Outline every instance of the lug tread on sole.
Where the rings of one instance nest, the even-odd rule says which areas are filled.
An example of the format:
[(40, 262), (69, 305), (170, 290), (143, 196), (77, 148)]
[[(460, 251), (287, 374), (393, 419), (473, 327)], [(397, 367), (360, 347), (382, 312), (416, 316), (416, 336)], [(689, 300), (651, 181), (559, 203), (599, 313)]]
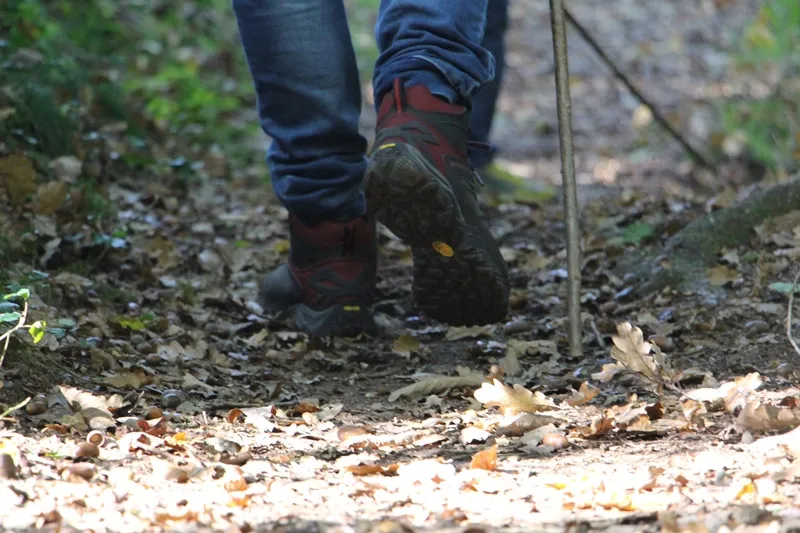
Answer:
[[(414, 299), (422, 311), (431, 318), (453, 325), (487, 324), (503, 320), (507, 314), (508, 300), (507, 277), (503, 265), (495, 265), (486, 244), (482, 244), (477, 230), (467, 224), (450, 187), (423, 165), (411, 147), (399, 145), (395, 148), (378, 151), (371, 156), (365, 182), (368, 204), (378, 220), (412, 247), (414, 281), (412, 289)], [(433, 248), (436, 242), (446, 243), (453, 251), (451, 258), (440, 254)]]

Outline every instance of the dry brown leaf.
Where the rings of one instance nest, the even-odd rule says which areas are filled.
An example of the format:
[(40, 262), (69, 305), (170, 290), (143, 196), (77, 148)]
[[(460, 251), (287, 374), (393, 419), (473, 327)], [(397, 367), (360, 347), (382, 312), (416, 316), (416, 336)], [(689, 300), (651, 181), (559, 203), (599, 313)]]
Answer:
[(757, 402), (748, 402), (739, 414), (737, 418), (736, 423), (743, 428), (750, 431), (760, 431), (783, 430), (791, 429), (800, 426), (800, 410), (796, 410), (778, 407), (771, 405), (761, 405)]
[(563, 424), (563, 420), (556, 418), (550, 416), (532, 413), (524, 413), (522, 414), (509, 417), (501, 421), (495, 433), (498, 436), (521, 436), (530, 431), (549, 424)]
[(557, 406), (540, 392), (533, 392), (518, 384), (512, 388), (505, 385), (495, 378), (492, 384), (483, 383), (480, 388), (474, 392), (474, 397), (486, 407), (498, 406), (502, 415), (523, 412), (532, 413), (541, 411), (558, 410)]
[(36, 192), (36, 172), (30, 159), (23, 155), (19, 154), (13, 154), (8, 156), (0, 158), (0, 177), (4, 182), (12, 205), (20, 206), (28, 196)]
[(40, 185), (37, 189), (36, 195), (33, 206), (35, 211), (42, 214), (51, 214), (60, 209), (67, 197), (68, 187), (66, 183), (59, 181), (51, 181), (47, 183)]
[(507, 350), (506, 357), (501, 360), (499, 365), (502, 370), (503, 374), (510, 376), (514, 376), (520, 373), (522, 369), (520, 364), (516, 353), (512, 350)]
[[(625, 366), (627, 370), (637, 373), (651, 380), (661, 379), (671, 381), (675, 375), (668, 365), (664, 354), (650, 343), (644, 341), (642, 331), (639, 327), (634, 328), (630, 323), (625, 322), (617, 325), (617, 335), (611, 337), (614, 345), (611, 349), (611, 356)], [(652, 349), (654, 355), (649, 355)]]
[(467, 426), (460, 431), (460, 439), (461, 443), (466, 445), (470, 444), (483, 443), (492, 438), (492, 434), (489, 432), (477, 426)]
[(407, 334), (401, 334), (393, 343), (393, 351), (398, 354), (407, 357), (413, 352), (419, 351), (421, 347), (420, 341), (416, 338)]
[(445, 339), (451, 341), (473, 338), (484, 338), (493, 336), (494, 332), (494, 328), (491, 326), (472, 326), (468, 327), (454, 327), (449, 329), (446, 334)]
[(513, 353), (517, 358), (521, 358), (526, 355), (533, 355), (546, 354), (558, 356), (557, 347), (555, 341), (545, 340), (524, 340), (510, 339), (507, 345), (507, 353)]
[(396, 475), (399, 466), (396, 462), (387, 466), (383, 466), (374, 464), (365, 464), (347, 466), (346, 470), (352, 473), (356, 476), (377, 475), (375, 474), (386, 475)]
[(708, 281), (713, 286), (723, 286), (729, 283), (731, 283), (737, 280), (741, 277), (738, 271), (722, 265), (719, 265), (707, 270)]
[(605, 383), (610, 381), (619, 373), (625, 370), (625, 367), (619, 363), (610, 363), (608, 364), (604, 364), (601, 371), (591, 375), (592, 379)]
[(600, 390), (592, 386), (587, 382), (583, 382), (578, 391), (573, 391), (572, 395), (567, 401), (568, 404), (572, 406), (578, 406), (583, 405), (589, 402), (599, 394)]
[(526, 445), (530, 447), (537, 446), (542, 443), (544, 436), (550, 434), (558, 432), (554, 424), (547, 424), (525, 433), (522, 437), (521, 441)]
[(495, 470), (497, 465), (497, 445), (495, 444), (489, 448), (476, 453), (472, 457), (470, 464), (470, 469), (479, 469), (491, 471)]
[(61, 422), (67, 426), (78, 422), (77, 417), (81, 418), (91, 429), (103, 429), (117, 425), (109, 409), (117, 408), (122, 404), (122, 399), (118, 394), (106, 399), (76, 388), (57, 386), (48, 398), (48, 402), (51, 406), (58, 396), (64, 398), (70, 408), (74, 413), (76, 417), (69, 417), (69, 423), (62, 418)]
[(437, 376), (429, 378), (394, 391), (390, 394), (388, 399), (391, 403), (402, 397), (413, 397), (424, 396), (445, 391), (452, 388), (471, 387), (475, 387), (479, 385), (483, 382), (484, 376), (478, 373), (473, 373), (457, 376)]
[(149, 384), (153, 383), (153, 378), (140, 369), (135, 369), (131, 371), (125, 371), (114, 373), (106, 376), (101, 380), (105, 383), (120, 389), (127, 389), (129, 388), (136, 389)]
[(358, 450), (363, 449), (377, 449), (386, 446), (405, 446), (411, 444), (420, 439), (423, 435), (420, 431), (409, 430), (398, 434), (390, 435), (373, 435), (367, 434), (350, 436), (341, 443), (341, 447), (347, 447)]
[(588, 427), (580, 427), (576, 428), (578, 433), (584, 438), (589, 439), (601, 437), (610, 432), (614, 427), (614, 419), (603, 415), (592, 419), (591, 425)]

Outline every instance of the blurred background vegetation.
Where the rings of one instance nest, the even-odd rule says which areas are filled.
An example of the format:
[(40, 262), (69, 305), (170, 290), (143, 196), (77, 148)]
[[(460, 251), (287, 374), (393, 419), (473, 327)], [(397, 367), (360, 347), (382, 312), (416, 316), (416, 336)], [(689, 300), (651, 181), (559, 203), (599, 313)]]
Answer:
[[(246, 171), (268, 180), (263, 160), (265, 141), (257, 125), (252, 85), (240, 47), (230, 0), (196, 0), (184, 2), (153, 0), (7, 0), (0, 5), (0, 134), (6, 153), (24, 151), (33, 162), (39, 181), (49, 179), (61, 168), (52, 161), (71, 155), (84, 163), (78, 184), (85, 191), (79, 207), (96, 220), (109, 216), (114, 208), (105, 198), (104, 182), (119, 174), (183, 180), (186, 184), (207, 175), (226, 179)], [(739, 143), (730, 149), (768, 167), (789, 172), (796, 169), (800, 147), (800, 11), (798, 0), (769, 0), (742, 34), (736, 50), (736, 67), (758, 79), (769, 80), (773, 91), (748, 98), (720, 98), (717, 105), (722, 135)], [(376, 55), (373, 32), (379, 0), (349, 0), (346, 4), (351, 13), (351, 27), (363, 82), (368, 82)]]

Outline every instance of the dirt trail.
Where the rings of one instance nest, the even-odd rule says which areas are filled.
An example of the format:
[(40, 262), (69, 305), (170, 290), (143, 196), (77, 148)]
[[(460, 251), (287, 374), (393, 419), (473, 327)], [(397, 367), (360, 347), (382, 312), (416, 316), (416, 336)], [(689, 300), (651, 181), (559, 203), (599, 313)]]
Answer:
[[(386, 231), (382, 234), (378, 314), (384, 332), (380, 338), (323, 341), (295, 333), (284, 322), (264, 318), (253, 298), (258, 277), (286, 256), (286, 214), (257, 183), (208, 181), (179, 203), (176, 192), (156, 183), (143, 192), (123, 181), (112, 189), (124, 220), (135, 230), (130, 247), (99, 256), (90, 275), (54, 275), (46, 304), (34, 294), (35, 315), (76, 322), (63, 339), (47, 339), (35, 360), (42, 378), (55, 367), (66, 375), (59, 395), (11, 359), (2, 398), (50, 395), (0, 429), (0, 443), (19, 468), (0, 463), (0, 529), (8, 531), (467, 531), (800, 531), (800, 436), (769, 437), (800, 422), (797, 357), (785, 337), (786, 296), (769, 284), (788, 279), (792, 270), (783, 250), (798, 246), (791, 220), (763, 227), (751, 248), (730, 251), (724, 264), (709, 274), (728, 296), (716, 303), (668, 291), (639, 302), (625, 299), (624, 282), (611, 272), (616, 260), (632, 242), (652, 242), (686, 222), (687, 201), (677, 196), (645, 194), (654, 184), (687, 183), (677, 148), (664, 140), (644, 145), (629, 124), (636, 105), (578, 40), (571, 38), (578, 167), (582, 183), (630, 187), (623, 192), (584, 204), (584, 359), (566, 357), (564, 245), (560, 206), (505, 205), (488, 211), (512, 273), (513, 311), (507, 323), (478, 328), (448, 328), (415, 315), (410, 302), (410, 251)], [(692, 113), (705, 90), (726, 77), (724, 51), (758, 2), (663, 2), (645, 6), (633, 1), (571, 2), (571, 9), (663, 108)], [(542, 179), (558, 178), (547, 2), (515, 1), (509, 72), (496, 136), (513, 168)], [(647, 381), (624, 372), (607, 381), (595, 375), (607, 365), (617, 324), (628, 321), (664, 350), (684, 389), (706, 389), (691, 401), (667, 389), (655, 394)], [(491, 385), (490, 375), (544, 394), (558, 407), (548, 430), (533, 430), (542, 420), (530, 415), (513, 423), (513, 406), (532, 411), (545, 401), (522, 391), (498, 401), (506, 416), (475, 397), (504, 391)], [(448, 376), (447, 385), (408, 397), (395, 391), (431, 376)], [(115, 427), (98, 449), (85, 444), (89, 427)], [(95, 393), (75, 397), (73, 387)]]

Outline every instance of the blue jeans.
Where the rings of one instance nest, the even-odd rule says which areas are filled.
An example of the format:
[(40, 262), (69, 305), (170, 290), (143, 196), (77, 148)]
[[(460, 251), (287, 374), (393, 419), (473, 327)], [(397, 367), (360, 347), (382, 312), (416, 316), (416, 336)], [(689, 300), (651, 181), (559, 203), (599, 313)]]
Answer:
[[(313, 224), (323, 220), (346, 221), (363, 214), (366, 210), (362, 181), (366, 165), (366, 140), (358, 131), (361, 97), (359, 77), (342, 0), (232, 0), (243, 46), (256, 89), (261, 127), (272, 140), (267, 157), (275, 192), (280, 201), (305, 224)], [(494, 77), (495, 60), (482, 45), (486, 19), (487, 0), (382, 0), (375, 31), (380, 54), (375, 66), (373, 84), (376, 106), (390, 89), (394, 79), (400, 78), (406, 86), (425, 85), (433, 93), (451, 102), (470, 105), (472, 94)]]

